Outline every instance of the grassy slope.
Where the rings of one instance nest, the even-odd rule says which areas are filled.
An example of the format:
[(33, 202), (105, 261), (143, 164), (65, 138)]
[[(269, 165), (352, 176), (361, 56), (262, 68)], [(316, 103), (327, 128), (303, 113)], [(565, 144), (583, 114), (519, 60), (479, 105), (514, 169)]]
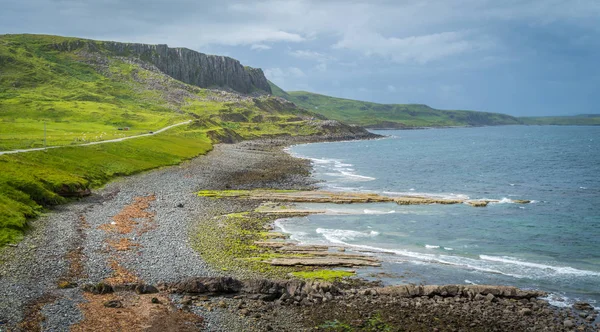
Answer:
[(453, 111), (437, 110), (425, 105), (413, 104), (381, 104), (338, 98), (302, 91), (285, 92), (271, 82), (273, 94), (291, 101), (302, 107), (330, 118), (348, 123), (374, 128), (432, 127), (451, 126), (505, 125), (510, 124), (521, 124), (518, 119), (504, 114), (468, 111)]
[[(67, 147), (40, 152), (0, 156), (0, 246), (18, 240), (26, 228), (28, 219), (36, 216), (47, 207), (67, 201), (66, 197), (86, 188), (101, 186), (116, 176), (130, 174), (166, 165), (171, 165), (210, 151), (213, 141), (229, 141), (277, 134), (310, 135), (320, 130), (310, 120), (314, 115), (271, 97), (250, 98), (221, 91), (200, 89), (172, 79), (138, 60), (115, 57), (104, 51), (91, 53), (84, 49), (62, 52), (54, 51), (48, 45), (69, 39), (64, 37), (25, 35), (0, 35), (0, 150), (35, 147), (41, 146), (43, 141), (43, 121), (48, 123), (48, 145), (63, 145)], [(87, 147), (71, 147), (67, 145), (113, 138), (153, 130), (192, 118), (193, 123), (150, 137)], [(116, 129), (124, 126), (132, 127), (127, 133)]]
[(600, 125), (600, 114), (590, 114), (588, 115), (565, 116), (545, 117), (523, 117), (519, 118), (524, 124), (531, 125)]

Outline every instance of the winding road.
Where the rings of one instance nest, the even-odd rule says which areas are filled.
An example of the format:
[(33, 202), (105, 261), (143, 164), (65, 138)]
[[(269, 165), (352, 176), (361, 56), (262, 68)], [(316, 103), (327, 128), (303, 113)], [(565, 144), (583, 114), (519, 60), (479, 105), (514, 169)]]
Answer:
[(0, 151), (0, 155), (9, 154), (22, 153), (27, 152), (40, 151), (48, 149), (52, 149), (66, 147), (73, 147), (86, 146), (124, 141), (126, 140), (143, 137), (150, 136), (158, 134), (175, 127), (190, 123), (192, 120), (187, 121), (171, 125), (155, 131), (148, 133), (131, 136), (115, 139), (87, 143), (75, 145), (71, 145), (53, 146), (42, 148), (20, 149), (16, 150)]

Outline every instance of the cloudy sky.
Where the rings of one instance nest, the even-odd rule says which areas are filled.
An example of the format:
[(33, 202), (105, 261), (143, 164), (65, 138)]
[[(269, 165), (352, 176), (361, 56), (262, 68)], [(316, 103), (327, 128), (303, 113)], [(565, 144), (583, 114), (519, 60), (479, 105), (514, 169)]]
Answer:
[(347, 98), (387, 103), (423, 103), (440, 109), (468, 109), (499, 112), (515, 115), (562, 115), (600, 112), (600, 0), (385, 0), (377, 1), (331, 0), (265, 1), (191, 0), (3, 0), (0, 15), (0, 33), (40, 33), (129, 42), (162, 43), (174, 47), (185, 47), (206, 53), (231, 56), (250, 66), (263, 68), (268, 78), (286, 90), (303, 90)]

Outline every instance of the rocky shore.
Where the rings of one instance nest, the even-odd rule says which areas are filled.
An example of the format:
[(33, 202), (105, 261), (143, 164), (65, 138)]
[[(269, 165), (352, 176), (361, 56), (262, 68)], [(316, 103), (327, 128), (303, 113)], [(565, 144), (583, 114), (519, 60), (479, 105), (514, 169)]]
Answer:
[(307, 161), (294, 158), (283, 152), (283, 146), (311, 139), (279, 138), (218, 146), (207, 155), (179, 165), (129, 177), (113, 182), (84, 199), (58, 208), (47, 216), (32, 222), (31, 231), (17, 247), (6, 247), (0, 254), (0, 331), (92, 331), (103, 330), (158, 331), (170, 330), (244, 331), (469, 331), (597, 331), (600, 327), (594, 323), (597, 313), (583, 303), (576, 308), (555, 308), (539, 298), (542, 293), (499, 286), (430, 286), (408, 285), (388, 287), (352, 280), (340, 280), (333, 283), (295, 280), (269, 280), (243, 270), (222, 270), (211, 266), (195, 249), (193, 234), (203, 231), (198, 226), (219, 216), (254, 210), (260, 206), (260, 200), (198, 198), (198, 190), (265, 189), (311, 190), (315, 182), (310, 177), (311, 164)]

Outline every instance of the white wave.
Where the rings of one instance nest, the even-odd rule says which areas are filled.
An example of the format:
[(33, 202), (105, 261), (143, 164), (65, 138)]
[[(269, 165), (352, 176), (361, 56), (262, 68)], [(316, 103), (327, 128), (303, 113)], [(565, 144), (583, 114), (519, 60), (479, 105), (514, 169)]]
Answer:
[(474, 282), (467, 279), (466, 279), (463, 281), (467, 284), (476, 285), (478, 284)]
[(341, 174), (349, 178), (356, 179), (354, 180), (371, 181), (376, 179), (376, 178), (368, 176), (365, 176), (352, 173), (354, 172), (344, 171), (340, 171)]
[(588, 188), (586, 187), (582, 187), (584, 186), (578, 188), (580, 189), (584, 189), (584, 190)]
[(454, 249), (450, 247), (445, 247), (442, 249), (449, 251), (453, 251)]
[(437, 245), (430, 245), (426, 244), (425, 247), (425, 248), (430, 249), (438, 249), (441, 247)]
[(407, 192), (402, 192), (384, 191), (380, 193), (391, 196), (414, 196), (434, 198), (447, 199), (457, 199), (466, 200), (470, 197), (464, 194), (446, 193), (437, 193), (415, 192), (413, 187)]
[(357, 238), (372, 237), (379, 235), (379, 232), (375, 231), (366, 232), (362, 232), (351, 230), (331, 229), (317, 228), (315, 232), (324, 236), (327, 240), (333, 243), (340, 244), (346, 244), (344, 241), (352, 240)]
[(570, 307), (570, 300), (568, 297), (562, 296), (555, 294), (551, 293), (544, 297), (539, 298), (546, 301), (550, 304), (550, 305), (561, 308)]
[(508, 198), (505, 197), (496, 202), (490, 202), (493, 204), (505, 204), (514, 203), (514, 201)]
[(538, 269), (547, 271), (551, 271), (557, 274), (564, 274), (580, 276), (600, 276), (600, 272), (591, 271), (585, 270), (581, 270), (574, 268), (570, 267), (554, 266), (537, 263), (522, 261), (512, 257), (500, 257), (485, 255), (479, 255), (480, 259), (488, 261), (498, 262), (525, 267)]
[(364, 214), (371, 214), (375, 215), (382, 214), (392, 214), (396, 212), (395, 210), (386, 211), (374, 210), (368, 209), (364, 209)]
[(336, 160), (334, 168), (335, 167), (338, 168), (352, 167), (353, 166), (352, 164), (348, 164), (337, 161)]

